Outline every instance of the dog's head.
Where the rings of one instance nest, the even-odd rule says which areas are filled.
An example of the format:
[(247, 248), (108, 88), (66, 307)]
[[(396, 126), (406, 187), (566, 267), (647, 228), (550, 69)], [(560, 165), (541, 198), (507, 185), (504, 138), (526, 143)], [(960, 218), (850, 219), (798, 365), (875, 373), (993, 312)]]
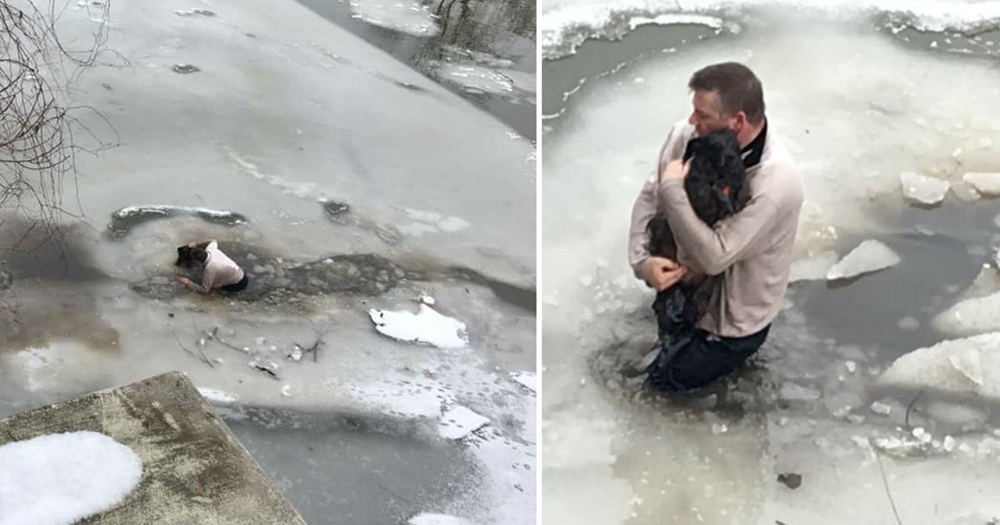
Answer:
[(749, 186), (746, 182), (746, 174), (743, 164), (739, 144), (734, 132), (728, 129), (721, 129), (691, 140), (687, 146), (684, 157), (685, 161), (690, 160), (690, 169), (685, 180), (685, 188), (695, 212), (706, 224), (712, 225), (719, 220), (742, 209), (749, 199)]

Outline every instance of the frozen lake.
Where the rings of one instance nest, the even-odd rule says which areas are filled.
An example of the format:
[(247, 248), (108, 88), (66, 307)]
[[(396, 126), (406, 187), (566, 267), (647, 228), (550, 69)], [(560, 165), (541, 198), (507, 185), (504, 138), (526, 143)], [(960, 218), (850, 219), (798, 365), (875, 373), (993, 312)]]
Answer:
[[(544, 520), (548, 523), (897, 523), (948, 523), (984, 523), (1000, 513), (985, 487), (996, 480), (998, 418), (993, 386), (994, 351), (977, 340), (961, 340), (935, 351), (906, 354), (945, 341), (996, 330), (984, 322), (943, 322), (938, 316), (966, 298), (996, 293), (994, 250), (1000, 242), (997, 201), (977, 196), (961, 181), (968, 172), (1000, 172), (1000, 128), (985, 110), (1000, 101), (995, 2), (864, 3), (750, 2), (720, 6), (715, 2), (543, 2), (539, 23), (544, 56), (543, 131), (543, 239)], [(668, 400), (634, 393), (620, 386), (619, 362), (646, 352), (655, 339), (651, 292), (633, 278), (626, 262), (626, 233), (632, 204), (670, 125), (690, 114), (689, 75), (704, 65), (729, 60), (746, 62), (762, 79), (770, 124), (781, 133), (801, 169), (807, 193), (795, 252), (800, 261), (834, 251), (831, 264), (869, 238), (885, 243), (902, 260), (893, 267), (852, 279), (828, 282), (823, 278), (792, 283), (783, 311), (753, 365), (694, 398)], [(901, 173), (914, 172), (946, 182), (943, 204), (923, 206), (904, 197)], [(776, 481), (779, 474), (801, 474), (801, 486), (793, 490)]]

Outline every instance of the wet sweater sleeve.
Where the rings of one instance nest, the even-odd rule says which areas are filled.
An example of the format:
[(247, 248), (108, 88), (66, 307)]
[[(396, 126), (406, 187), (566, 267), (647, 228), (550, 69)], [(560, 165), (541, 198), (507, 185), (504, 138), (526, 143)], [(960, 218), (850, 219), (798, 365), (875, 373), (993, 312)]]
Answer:
[(684, 122), (675, 125), (670, 131), (657, 157), (656, 170), (652, 177), (645, 182), (633, 205), (629, 232), (628, 251), (629, 263), (633, 270), (635, 276), (640, 279), (645, 279), (645, 270), (650, 254), (647, 229), (648, 222), (657, 214), (657, 191), (659, 175), (666, 163), (674, 159), (682, 157), (686, 143), (683, 131)]
[(736, 262), (751, 248), (761, 243), (777, 215), (777, 208), (766, 194), (754, 196), (743, 210), (716, 223), (714, 227), (710, 227), (695, 214), (684, 188), (683, 180), (663, 180), (659, 186), (659, 196), (676, 242), (680, 249), (682, 264), (696, 271), (709, 275), (719, 275)]

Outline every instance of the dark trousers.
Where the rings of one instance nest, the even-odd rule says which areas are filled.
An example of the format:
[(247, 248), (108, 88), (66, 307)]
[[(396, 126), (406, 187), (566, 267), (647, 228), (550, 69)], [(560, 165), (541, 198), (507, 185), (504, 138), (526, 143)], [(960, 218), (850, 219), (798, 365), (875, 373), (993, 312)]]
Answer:
[(647, 381), (653, 388), (664, 391), (681, 391), (694, 389), (704, 386), (736, 369), (758, 350), (767, 338), (770, 324), (760, 331), (749, 336), (734, 338), (716, 337), (701, 329), (695, 329), (686, 335), (661, 338), (657, 344), (661, 346), (661, 352), (647, 370), (649, 374)]
[(223, 291), (232, 292), (237, 292), (245, 290), (247, 288), (249, 280), (247, 274), (245, 273), (243, 278), (238, 283), (222, 286), (218, 288)]

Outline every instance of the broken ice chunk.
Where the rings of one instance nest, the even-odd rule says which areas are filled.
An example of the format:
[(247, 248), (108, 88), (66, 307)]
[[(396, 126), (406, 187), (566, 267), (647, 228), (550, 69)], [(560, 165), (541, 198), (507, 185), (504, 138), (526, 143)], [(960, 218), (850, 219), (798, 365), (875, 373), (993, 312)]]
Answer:
[(963, 339), (947, 340), (928, 348), (920, 348), (898, 358), (878, 379), (878, 386), (913, 388), (932, 388), (939, 391), (955, 394), (970, 394), (992, 399), (1000, 398), (1000, 384), (996, 380), (997, 360), (1000, 355), (1000, 333), (990, 333)]
[(964, 175), (962, 180), (970, 185), (983, 195), (989, 197), (995, 197), (1000, 196), (1000, 172), (991, 173), (979, 172), (969, 172)]
[(942, 445), (945, 451), (949, 452), (953, 451), (956, 445), (955, 439), (949, 435), (944, 438)]
[(793, 401), (805, 401), (816, 400), (820, 398), (821, 394), (819, 391), (812, 388), (802, 386), (795, 383), (788, 382), (788, 383), (783, 384), (780, 390), (780, 394), (783, 399)]
[(950, 185), (948, 181), (943, 180), (911, 172), (905, 172), (900, 175), (900, 181), (904, 197), (912, 202), (925, 205), (936, 205), (941, 203), (949, 189)]
[(791, 265), (789, 278), (789, 282), (794, 282), (808, 280), (821, 280), (826, 279), (827, 274), (832, 267), (837, 263), (839, 257), (837, 253), (831, 250), (819, 254), (794, 261)]
[(465, 437), (471, 433), (489, 423), (489, 419), (474, 412), (463, 406), (457, 405), (448, 409), (442, 416), (439, 425), (439, 433), (443, 438), (448, 439), (457, 440)]
[(829, 270), (826, 278), (833, 280), (849, 278), (891, 267), (901, 262), (900, 257), (889, 247), (877, 240), (870, 239), (863, 242)]
[(281, 395), (286, 397), (291, 396), (291, 386), (290, 384), (286, 384), (282, 387), (281, 391)]
[(402, 341), (428, 344), (441, 348), (460, 348), (468, 345), (468, 338), (465, 324), (453, 318), (442, 315), (426, 304), (420, 304), (418, 314), (404, 311), (392, 312), (373, 308), (369, 311), (369, 315), (378, 332), (388, 337)]
[(874, 413), (887, 416), (891, 413), (891, 406), (878, 401), (871, 403), (870, 410)]
[(975, 202), (981, 198), (981, 194), (970, 184), (964, 181), (953, 181), (951, 184), (951, 191), (958, 199), (964, 202)]
[(436, 302), (435, 298), (429, 295), (422, 295), (420, 298), (420, 302), (429, 306), (433, 306), (437, 303)]
[(908, 316), (901, 319), (897, 322), (897, 326), (902, 330), (907, 331), (911, 331), (919, 329), (920, 325), (919, 321), (914, 317)]

